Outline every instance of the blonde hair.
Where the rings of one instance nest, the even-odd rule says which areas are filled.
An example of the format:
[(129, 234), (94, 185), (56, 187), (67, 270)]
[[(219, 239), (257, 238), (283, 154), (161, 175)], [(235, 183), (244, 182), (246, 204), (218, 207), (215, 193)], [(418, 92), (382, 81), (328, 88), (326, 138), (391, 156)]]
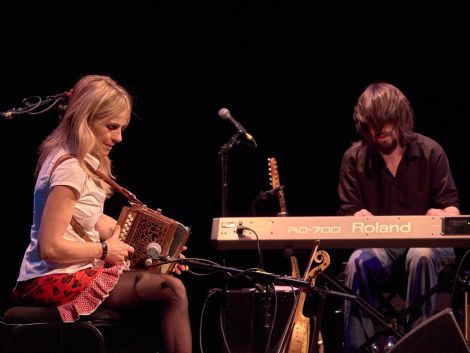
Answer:
[[(66, 148), (78, 159), (79, 163), (83, 165), (85, 156), (91, 152), (96, 143), (96, 139), (91, 127), (93, 122), (96, 122), (108, 117), (118, 115), (124, 111), (131, 113), (132, 107), (132, 98), (125, 88), (124, 88), (108, 76), (92, 75), (88, 75), (83, 77), (76, 83), (72, 89), (67, 108), (59, 124), (55, 129), (42, 143), (39, 150), (39, 157), (36, 169), (36, 174), (38, 173), (48, 154), (56, 148), (61, 146)], [(113, 179), (111, 161), (108, 156), (97, 156), (100, 163), (98, 169), (106, 175)], [(106, 183), (103, 186), (109, 195), (112, 191)], [(93, 174), (92, 177), (96, 178)]]

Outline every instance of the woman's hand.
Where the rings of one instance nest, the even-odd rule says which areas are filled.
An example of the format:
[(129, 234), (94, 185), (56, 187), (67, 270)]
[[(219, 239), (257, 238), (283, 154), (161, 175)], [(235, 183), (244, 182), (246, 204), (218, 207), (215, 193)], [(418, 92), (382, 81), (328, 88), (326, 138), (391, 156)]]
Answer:
[(120, 240), (119, 236), (121, 228), (119, 225), (116, 225), (111, 236), (106, 241), (108, 249), (108, 254), (104, 260), (108, 263), (112, 264), (116, 264), (124, 262), (128, 258), (130, 254), (134, 253), (134, 248), (126, 243)]
[[(189, 269), (190, 268), (186, 265), (177, 263), (174, 267), (172, 272), (178, 275), (185, 271), (188, 271)], [(182, 251), (179, 256), (180, 260), (181, 259), (187, 258), (185, 256), (182, 252), (188, 249), (187, 248), (186, 246), (183, 246)]]

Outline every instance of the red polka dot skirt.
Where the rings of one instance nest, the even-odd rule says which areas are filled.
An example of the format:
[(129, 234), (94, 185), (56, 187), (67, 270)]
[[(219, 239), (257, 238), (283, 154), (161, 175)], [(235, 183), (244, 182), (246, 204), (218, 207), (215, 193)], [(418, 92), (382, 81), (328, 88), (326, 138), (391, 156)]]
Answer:
[(57, 306), (61, 318), (63, 322), (72, 322), (78, 320), (81, 315), (88, 315), (94, 312), (97, 308), (105, 299), (116, 284), (125, 267), (125, 264), (119, 264), (108, 268), (86, 269), (72, 273), (66, 273), (52, 274), (17, 283), (12, 295), (12, 299), (16, 302), (22, 305)]

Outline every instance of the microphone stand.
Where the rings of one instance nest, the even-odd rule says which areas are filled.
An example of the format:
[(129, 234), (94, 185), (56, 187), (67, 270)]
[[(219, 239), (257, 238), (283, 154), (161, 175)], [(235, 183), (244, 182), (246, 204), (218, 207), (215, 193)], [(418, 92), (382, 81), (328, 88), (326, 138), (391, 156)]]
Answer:
[[(13, 108), (9, 110), (4, 112), (0, 112), (0, 115), (7, 119), (11, 119), (16, 116), (24, 114), (35, 115), (43, 113), (49, 110), (58, 104), (58, 110), (65, 110), (66, 104), (66, 99), (70, 93), (66, 92), (61, 94), (56, 95), (48, 96), (44, 99), (38, 96), (29, 97), (22, 100), (25, 106), (17, 108)], [(40, 107), (46, 106), (43, 110), (37, 111)], [(31, 100), (36, 100), (35, 102)]]
[(297, 279), (290, 276), (276, 274), (259, 269), (242, 270), (234, 267), (230, 267), (222, 266), (212, 262), (201, 261), (196, 259), (186, 258), (167, 261), (169, 262), (175, 262), (186, 265), (227, 274), (233, 278), (244, 276), (250, 279), (256, 279), (259, 283), (268, 284), (272, 283), (275, 284), (281, 284), (296, 287), (305, 287), (314, 292), (318, 293), (323, 296), (330, 295), (348, 300), (354, 300), (356, 296), (348, 293), (330, 290), (328, 288), (324, 288), (313, 285), (307, 280)]
[(222, 217), (226, 217), (227, 215), (228, 189), (227, 175), (228, 173), (228, 152), (232, 149), (234, 145), (239, 143), (238, 139), (242, 132), (242, 130), (237, 130), (237, 132), (232, 136), (228, 142), (222, 145), (218, 153), (220, 157), (221, 161), (222, 171)]
[(319, 277), (322, 277), (340, 291), (333, 290), (323, 287), (319, 287), (311, 284), (308, 280), (296, 279), (292, 277), (263, 271), (259, 269), (243, 270), (232, 267), (221, 266), (212, 262), (202, 262), (194, 259), (187, 258), (173, 261), (183, 264), (210, 270), (227, 274), (234, 278), (242, 275), (252, 280), (256, 279), (259, 283), (270, 284), (283, 284), (293, 287), (306, 288), (310, 291), (319, 294), (322, 299), (329, 295), (344, 300), (349, 300), (360, 307), (374, 319), (390, 329), (395, 334), (397, 338), (402, 338), (404, 334), (397, 326), (395, 321), (390, 322), (379, 312), (363, 299), (357, 295), (349, 293), (348, 289), (343, 286), (324, 272), (319, 273)]
[[(256, 282), (255, 288), (260, 291), (260, 301), (261, 307), (260, 309), (262, 316), (260, 323), (263, 331), (263, 335), (262, 340), (267, 350), (268, 348), (272, 327), (270, 308), (271, 304), (271, 294), (276, 295), (276, 292), (272, 293), (271, 291), (274, 287), (274, 284), (281, 284), (296, 288), (306, 287), (309, 291), (318, 293), (322, 299), (327, 295), (331, 295), (346, 300), (355, 300), (355, 296), (347, 293), (330, 290), (326, 288), (321, 288), (314, 285), (308, 280), (297, 279), (289, 276), (279, 275), (272, 273), (266, 272), (260, 269), (256, 269), (242, 270), (237, 268), (221, 266), (212, 262), (203, 262), (193, 259), (187, 258), (175, 260), (176, 262), (198, 268), (202, 268), (213, 272), (217, 272), (226, 274), (233, 278), (244, 276), (251, 280)], [(312, 338), (318, 341), (318, 327)], [(288, 330), (286, 325), (284, 331)]]
[(346, 299), (357, 305), (369, 315), (374, 319), (385, 327), (389, 328), (398, 338), (403, 338), (404, 334), (400, 329), (399, 331), (396, 321), (392, 319), (392, 322), (387, 321), (386, 317), (378, 311), (362, 298), (360, 296), (352, 294), (350, 289), (344, 286), (328, 275), (324, 271), (318, 275), (325, 279), (325, 280), (343, 293), (348, 295), (350, 298)]

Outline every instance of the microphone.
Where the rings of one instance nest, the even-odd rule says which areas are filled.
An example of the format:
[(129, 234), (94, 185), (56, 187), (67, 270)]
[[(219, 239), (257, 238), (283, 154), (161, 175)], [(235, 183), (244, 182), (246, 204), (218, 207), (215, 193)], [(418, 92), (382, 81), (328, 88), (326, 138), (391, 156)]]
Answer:
[(145, 265), (148, 267), (152, 265), (153, 264), (153, 260), (156, 260), (160, 258), (160, 255), (162, 250), (160, 244), (159, 244), (155, 242), (152, 242), (147, 245), (146, 250), (147, 258), (145, 261)]
[(0, 115), (5, 118), (7, 119), (11, 119), (15, 116), (22, 114), (23, 113), (14, 109), (12, 109), (5, 112), (0, 112)]
[(218, 114), (223, 120), (227, 120), (231, 121), (234, 126), (242, 133), (244, 134), (247, 139), (253, 143), (254, 147), (257, 147), (257, 144), (253, 136), (247, 132), (245, 128), (236, 120), (233, 117), (230, 112), (227, 108), (221, 108), (218, 113)]
[(274, 196), (276, 195), (281, 191), (283, 187), (282, 186), (278, 186), (274, 188), (266, 191), (262, 191), (261, 193), (261, 197), (264, 199), (268, 199), (266, 198)]

